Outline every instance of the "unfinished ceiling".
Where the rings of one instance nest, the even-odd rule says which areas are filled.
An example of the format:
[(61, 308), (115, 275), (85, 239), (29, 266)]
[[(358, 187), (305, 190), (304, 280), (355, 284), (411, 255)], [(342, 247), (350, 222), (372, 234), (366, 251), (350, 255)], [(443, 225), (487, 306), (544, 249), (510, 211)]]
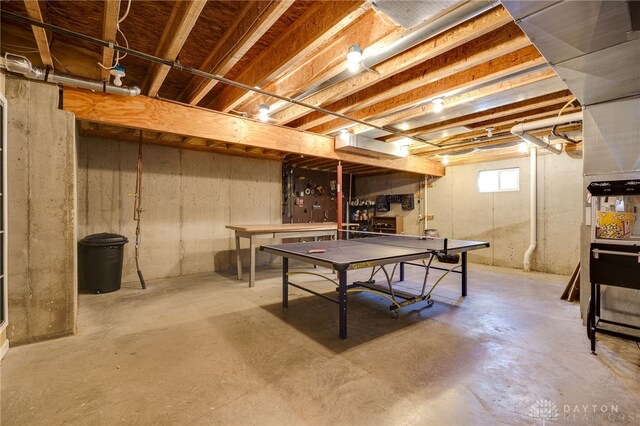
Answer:
[[(412, 162), (398, 163), (392, 170), (411, 165), (410, 171), (437, 175), (441, 160), (454, 164), (523, 155), (509, 131), (514, 124), (549, 117), (580, 109), (571, 93), (508, 13), (497, 1), (421, 2), (420, 13), (413, 16), (405, 7), (416, 2), (384, 1), (117, 1), (2, 1), (1, 51), (26, 56), (34, 66), (88, 79), (113, 81), (108, 68), (116, 62), (125, 69), (124, 86), (139, 85), (142, 95), (121, 101), (142, 103), (145, 97), (173, 105), (190, 106), (196, 115), (206, 110), (231, 116), (242, 130), (258, 120), (260, 105), (270, 106), (266, 119), (286, 139), (284, 127), (330, 138), (345, 130), (385, 142), (406, 145)], [(257, 143), (251, 136), (235, 139), (193, 130), (188, 125), (168, 128), (159, 123), (135, 121), (133, 117), (83, 114), (81, 108), (71, 109), (82, 122), (82, 134), (106, 138), (136, 139), (131, 129), (143, 129), (145, 142), (284, 161), (312, 168), (333, 168), (339, 159), (349, 164), (345, 171), (366, 174), (384, 172), (394, 160), (377, 161), (340, 154), (328, 157), (292, 143), (308, 136), (292, 136), (292, 141)], [(135, 52), (122, 57), (122, 53), (77, 37), (74, 33), (126, 45)], [(66, 33), (18, 21), (15, 14), (74, 32)], [(347, 54), (356, 45), (363, 53), (352, 71), (347, 68)], [(192, 68), (224, 79), (199, 77), (183, 68)], [(142, 58), (136, 52), (163, 59), (164, 64)], [(263, 93), (249, 91), (228, 82), (259, 88)], [(579, 125), (570, 128), (574, 135), (582, 132)], [(541, 129), (540, 135), (548, 135), (551, 129)], [(441, 111), (433, 100), (442, 99)], [(110, 95), (104, 95), (105, 102), (113, 102)]]

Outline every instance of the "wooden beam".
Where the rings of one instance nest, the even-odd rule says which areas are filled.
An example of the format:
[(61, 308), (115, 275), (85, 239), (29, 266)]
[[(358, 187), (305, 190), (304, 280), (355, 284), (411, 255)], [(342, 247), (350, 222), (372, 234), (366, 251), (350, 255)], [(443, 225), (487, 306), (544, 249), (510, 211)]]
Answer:
[[(485, 129), (488, 127), (494, 127), (508, 124), (513, 125), (519, 122), (523, 122), (541, 119), (550, 117), (557, 116), (565, 105), (565, 103), (558, 103), (558, 104), (509, 115), (475, 123), (469, 127), (481, 129)], [(567, 114), (580, 111), (582, 107), (568, 107), (564, 110), (564, 114)]]
[[(410, 109), (431, 98), (443, 96), (452, 91), (459, 92), (471, 89), (475, 86), (500, 79), (508, 76), (547, 63), (534, 46), (528, 46), (523, 48), (454, 74), (394, 97), (390, 98), (371, 106), (349, 113), (349, 117), (358, 119), (365, 120), (384, 114)], [(347, 120), (339, 118), (308, 130), (322, 134), (331, 133), (351, 123)]]
[[(462, 151), (474, 148), (480, 148), (494, 145), (498, 145), (521, 141), (523, 140), (518, 136), (507, 134), (508, 135), (503, 135), (487, 140), (465, 143), (453, 146), (446, 146), (439, 148), (423, 148), (411, 149), (411, 153), (414, 155), (426, 155), (430, 156), (438, 154), (445, 154)], [(582, 130), (582, 125), (577, 125), (560, 126), (558, 131), (565, 132), (574, 132)], [(534, 136), (540, 138), (551, 134), (551, 128), (529, 132)]]
[(315, 135), (289, 128), (276, 126), (231, 115), (192, 107), (142, 96), (132, 97), (125, 97), (70, 88), (65, 88), (63, 106), (64, 110), (75, 113), (77, 119), (123, 127), (129, 127), (159, 132), (173, 133), (189, 137), (196, 137), (247, 146), (320, 157), (424, 174), (442, 176), (445, 170), (439, 163), (412, 156), (395, 159), (382, 159), (366, 157), (348, 153), (339, 153), (334, 150), (334, 139), (319, 135)]
[[(119, 16), (120, 0), (105, 0), (104, 5), (104, 9), (102, 35), (102, 39), (108, 42), (115, 43), (117, 35), (117, 28)], [(110, 68), (113, 64), (114, 49), (103, 47), (102, 50), (102, 65), (107, 68)], [(109, 81), (110, 77), (110, 70), (102, 68), (102, 80)]]
[[(46, 66), (54, 68), (53, 60), (51, 54), (49, 46), (49, 38), (45, 29), (31, 25), (31, 27), (38, 49), (42, 63)], [(24, 0), (24, 3), (28, 16), (32, 19), (42, 22), (44, 22), (46, 17), (46, 5), (42, 2), (38, 0)]]
[[(504, 81), (453, 96), (446, 99), (445, 108), (450, 108), (459, 105), (471, 102), (509, 90), (521, 87), (551, 78), (557, 78), (557, 76), (551, 68), (547, 68), (542, 70), (533, 72), (515, 77)], [(384, 118), (369, 120), (372, 123), (381, 126), (391, 125), (398, 123), (428, 114), (434, 113), (432, 104), (430, 102), (421, 106), (394, 114)], [(356, 125), (350, 129), (356, 134), (372, 129), (371, 127), (363, 125)]]
[[(252, 86), (262, 86), (278, 75), (284, 70), (322, 45), (365, 11), (362, 7), (363, 0), (332, 1), (329, 6), (323, 2), (313, 2), (305, 12), (289, 26), (287, 30), (266, 49), (261, 52), (256, 59), (235, 78), (236, 81)], [(207, 107), (226, 112), (235, 108), (253, 94), (237, 87), (227, 86), (219, 94)]]
[[(380, 51), (399, 39), (406, 33), (405, 29), (391, 23), (380, 14), (370, 9), (337, 35), (334, 40), (306, 61), (289, 70), (272, 82), (264, 86), (266, 91), (288, 97), (296, 97), (309, 88), (329, 80), (345, 70), (346, 62), (346, 55), (350, 46), (355, 44), (361, 47), (365, 58), (373, 52)], [(265, 103), (270, 104), (274, 102), (273, 98), (255, 94), (248, 101), (237, 108), (253, 115), (258, 109), (260, 104)], [(279, 110), (288, 103), (279, 101), (271, 105), (273, 110)]]
[[(257, 0), (247, 2), (235, 19), (199, 68), (203, 71), (224, 76), (267, 31), (293, 3), (293, 0), (276, 0), (266, 1)], [(214, 80), (193, 76), (180, 95), (179, 99), (196, 106), (215, 86), (218, 82)]]
[[(304, 102), (314, 105), (324, 105), (359, 91), (376, 83), (381, 79), (387, 78), (404, 71), (504, 25), (514, 20), (502, 6), (498, 6), (451, 29), (447, 30), (432, 37), (412, 48), (390, 58), (373, 67), (377, 74), (369, 72), (362, 72), (348, 79), (327, 88), (306, 98)], [(309, 109), (295, 105), (293, 105), (270, 117), (277, 123), (282, 124), (288, 123), (308, 113)]]
[[(206, 0), (192, 0), (190, 1), (179, 1), (175, 2), (172, 12), (164, 30), (156, 51), (155, 56), (171, 61), (175, 60), (187, 39), (203, 9), (206, 4)], [(143, 85), (144, 90), (148, 95), (152, 97), (156, 96), (170, 69), (168, 65), (160, 65), (153, 63)]]
[[(450, 76), (480, 65), (486, 62), (524, 48), (530, 45), (528, 37), (512, 22), (490, 33), (484, 35), (403, 72), (381, 81), (367, 88), (325, 106), (329, 110), (341, 113), (351, 113), (412, 91)], [(333, 119), (331, 116), (314, 111), (286, 125), (305, 130), (316, 127)]]
[[(518, 102), (482, 110), (471, 114), (442, 121), (438, 121), (430, 124), (418, 127), (402, 132), (405, 136), (416, 136), (448, 129), (461, 126), (469, 126), (481, 121), (529, 111), (537, 108), (541, 108), (571, 100), (573, 96), (570, 91), (565, 90)], [(403, 136), (389, 135), (377, 139), (388, 142), (399, 140)]]
[[(222, 154), (275, 161), (282, 161), (284, 155), (261, 154), (249, 152), (241, 152), (215, 146), (209, 146), (204, 143), (195, 145), (187, 145), (154, 137), (143, 132), (143, 143), (148, 144), (160, 145), (169, 147)], [(121, 132), (110, 129), (96, 129), (80, 127), (80, 135), (88, 137), (94, 137), (102, 139), (117, 140), (128, 142), (139, 143), (139, 134), (134, 132)]]

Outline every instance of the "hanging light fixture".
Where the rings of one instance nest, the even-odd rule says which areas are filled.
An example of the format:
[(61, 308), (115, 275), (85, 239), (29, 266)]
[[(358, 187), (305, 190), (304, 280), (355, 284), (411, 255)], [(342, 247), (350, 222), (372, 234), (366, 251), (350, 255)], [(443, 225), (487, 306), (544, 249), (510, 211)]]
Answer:
[(437, 113), (442, 111), (444, 107), (444, 99), (440, 97), (439, 97), (432, 100), (434, 112), (436, 112)]
[(124, 67), (120, 65), (115, 65), (114, 67), (110, 69), (110, 73), (114, 78), (114, 82), (113, 80), (114, 85), (119, 87), (122, 86), (122, 82), (121, 78), (125, 76), (126, 75)]
[(268, 104), (262, 103), (264, 104), (260, 104), (258, 111), (258, 118), (259, 120), (264, 122), (268, 121), (270, 108)]
[(347, 55), (347, 68), (352, 72), (357, 72), (360, 68), (360, 63), (362, 59), (363, 52), (361, 48), (357, 45), (353, 45), (349, 47)]

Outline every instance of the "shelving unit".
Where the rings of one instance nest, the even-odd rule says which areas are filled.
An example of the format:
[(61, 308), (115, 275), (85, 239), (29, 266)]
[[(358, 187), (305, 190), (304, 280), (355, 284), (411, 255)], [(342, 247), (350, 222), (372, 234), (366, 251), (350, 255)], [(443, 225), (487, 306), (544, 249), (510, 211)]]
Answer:
[[(351, 205), (347, 204), (346, 215), (346, 221), (349, 223), (357, 223), (358, 227), (352, 230), (363, 231), (372, 231), (372, 220), (374, 216), (374, 210), (375, 206), (371, 202), (368, 204), (364, 203), (360, 203), (355, 205)], [(361, 215), (364, 210), (368, 211), (366, 215), (367, 219), (360, 219)], [(356, 218), (355, 212), (359, 210), (359, 214)]]
[(373, 216), (373, 222), (372, 226), (373, 232), (379, 232), (393, 234), (399, 234), (403, 232), (403, 217), (399, 216)]

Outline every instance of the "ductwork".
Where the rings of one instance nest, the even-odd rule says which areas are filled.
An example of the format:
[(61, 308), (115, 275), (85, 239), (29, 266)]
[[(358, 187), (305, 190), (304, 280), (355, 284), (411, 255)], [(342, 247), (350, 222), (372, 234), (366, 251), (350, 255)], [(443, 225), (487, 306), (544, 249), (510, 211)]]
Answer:
[(346, 132), (344, 132), (335, 137), (335, 150), (349, 152), (357, 154), (371, 156), (377, 158), (402, 158), (408, 156), (408, 150), (407, 146), (403, 146), (395, 143), (388, 143), (358, 135)]
[[(499, 5), (499, 1), (489, 0), (487, 1), (467, 1), (463, 2), (456, 8), (431, 22), (424, 25), (420, 26), (409, 32), (392, 44), (374, 54), (365, 57), (361, 64), (364, 69), (370, 69), (379, 64), (417, 45), (434, 36), (450, 29), (489, 10)], [(353, 77), (353, 72), (346, 70), (329, 79), (311, 87), (294, 98), (296, 100), (301, 100), (328, 87), (352, 77)], [(280, 111), (287, 107), (289, 103), (279, 103), (271, 106), (271, 112), (272, 114)]]
[(90, 80), (68, 75), (57, 73), (53, 70), (44, 70), (34, 67), (28, 59), (22, 56), (6, 53), (5, 55), (4, 66), (8, 71), (20, 74), (28, 78), (62, 85), (125, 96), (138, 96), (141, 92), (140, 88), (136, 86), (124, 86), (120, 87), (102, 81)]
[(525, 123), (521, 123), (514, 126), (510, 130), (512, 134), (518, 136), (524, 140), (558, 155), (562, 153), (562, 149), (558, 149), (552, 146), (550, 142), (546, 142), (528, 133), (530, 131), (578, 121), (582, 121), (582, 112), (575, 112), (577, 113), (568, 114), (541, 120)]

